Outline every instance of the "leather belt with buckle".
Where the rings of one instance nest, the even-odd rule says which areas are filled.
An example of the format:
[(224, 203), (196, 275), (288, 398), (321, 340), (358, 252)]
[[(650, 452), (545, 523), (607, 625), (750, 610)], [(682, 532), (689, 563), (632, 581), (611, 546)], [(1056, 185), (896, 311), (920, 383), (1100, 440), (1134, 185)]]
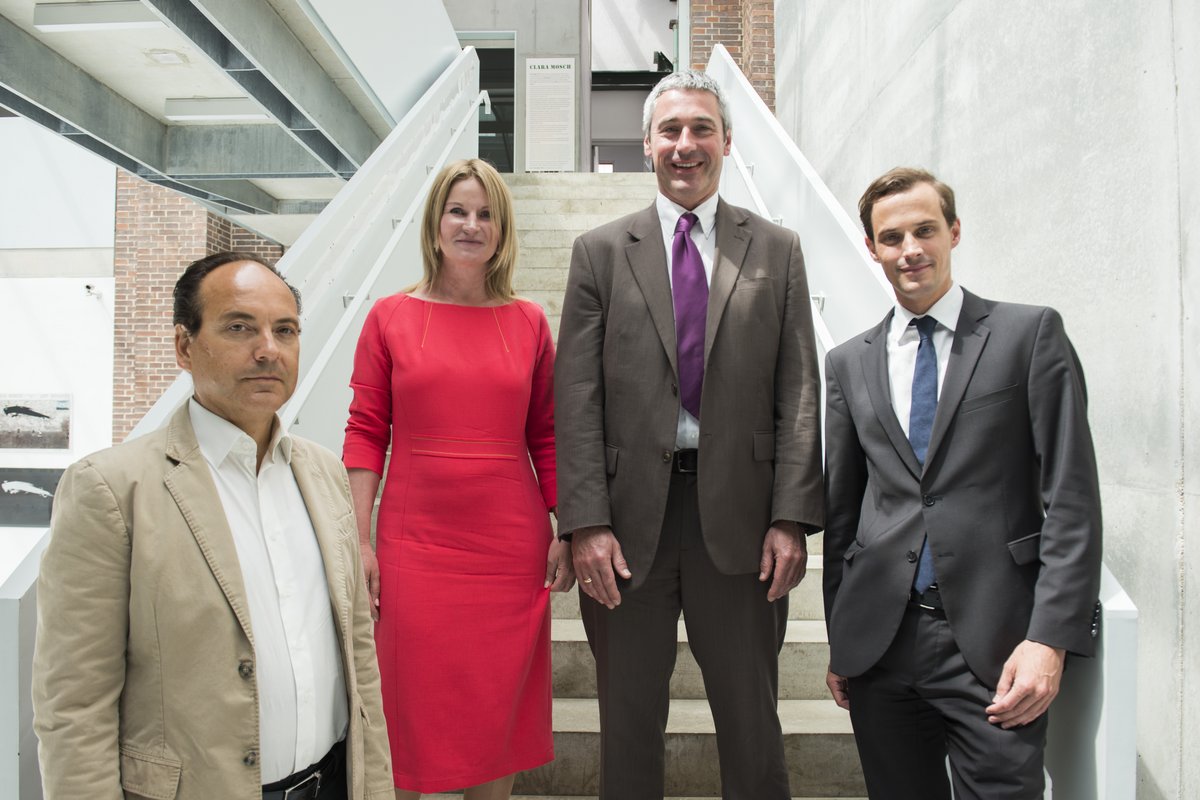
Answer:
[(945, 613), (938, 586), (934, 583), (923, 593), (918, 593), (915, 589), (910, 592), (910, 603), (929, 615), (940, 618), (945, 618)]
[(320, 797), (323, 784), (323, 776), (337, 776), (341, 771), (338, 767), (339, 759), (343, 758), (344, 740), (337, 743), (320, 761), (301, 771), (281, 780), (264, 786), (262, 792), (262, 800), (315, 800)]
[(672, 461), (672, 472), (682, 474), (693, 474), (697, 473), (698, 455), (698, 449), (683, 449), (674, 451)]

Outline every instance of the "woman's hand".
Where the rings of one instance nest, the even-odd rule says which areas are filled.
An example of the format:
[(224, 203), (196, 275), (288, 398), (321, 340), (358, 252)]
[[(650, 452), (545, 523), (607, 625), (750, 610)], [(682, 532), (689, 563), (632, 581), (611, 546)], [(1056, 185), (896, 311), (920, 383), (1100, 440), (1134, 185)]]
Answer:
[(570, 591), (575, 583), (575, 578), (569, 543), (555, 538), (551, 542), (547, 555), (545, 588), (555, 591), (563, 592)]

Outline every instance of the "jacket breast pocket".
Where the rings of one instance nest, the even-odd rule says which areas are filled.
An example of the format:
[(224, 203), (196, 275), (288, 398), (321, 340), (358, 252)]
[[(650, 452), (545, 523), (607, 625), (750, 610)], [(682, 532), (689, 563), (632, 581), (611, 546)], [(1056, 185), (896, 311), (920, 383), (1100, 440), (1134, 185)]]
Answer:
[(1006, 543), (1014, 562), (1018, 565), (1025, 565), (1040, 560), (1040, 531)]
[(960, 403), (959, 414), (964, 415), (986, 407), (1006, 402), (1012, 398), (1019, 384), (1015, 383), (1002, 388), (972, 397), (966, 398)]
[(173, 800), (177, 795), (182, 768), (182, 763), (172, 759), (142, 753), (125, 747), (120, 747), (121, 786), (128, 793), (156, 800)]

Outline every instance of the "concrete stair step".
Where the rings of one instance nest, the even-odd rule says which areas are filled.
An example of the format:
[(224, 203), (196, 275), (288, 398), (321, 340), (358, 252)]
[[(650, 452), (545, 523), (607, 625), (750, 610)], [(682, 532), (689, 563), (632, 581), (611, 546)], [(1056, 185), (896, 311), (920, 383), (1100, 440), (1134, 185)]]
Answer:
[[(824, 620), (822, 588), (822, 556), (810, 553), (806, 575), (803, 581), (790, 593), (788, 618), (792, 620)], [(552, 616), (557, 619), (579, 619), (579, 601), (576, 589), (571, 592), (552, 594)]]
[[(797, 797), (863, 797), (865, 793), (848, 715), (829, 700), (786, 700), (779, 703), (791, 789)], [(598, 793), (599, 713), (595, 699), (558, 699), (554, 700), (555, 762), (518, 776), (515, 789), (517, 794), (540, 796), (594, 796)], [(711, 714), (705, 700), (673, 700), (667, 729), (666, 792), (671, 797), (714, 797), (720, 794), (719, 767)]]
[(590, 194), (590, 187), (581, 187), (572, 194), (558, 197), (536, 197), (532, 191), (526, 196), (521, 196), (514, 206), (518, 228), (524, 216), (534, 214), (583, 214), (605, 216), (607, 221), (648, 207), (654, 196), (654, 189), (644, 192), (640, 189), (627, 192), (621, 196), (597, 197)]
[(551, 230), (524, 230), (518, 229), (518, 245), (522, 252), (529, 248), (571, 248), (576, 238), (583, 233), (591, 229), (585, 225), (577, 228), (558, 228)]
[(571, 247), (521, 247), (519, 251), (515, 280), (519, 282), (522, 278), (522, 273), (528, 270), (543, 269), (561, 271), (565, 276), (568, 272), (571, 256)]
[[(779, 662), (779, 699), (784, 700), (823, 700), (829, 697), (825, 679), (829, 658), (824, 622), (794, 620), (788, 622)], [(596, 694), (595, 666), (581, 620), (559, 619), (552, 622), (553, 695), (558, 698), (594, 698)], [(670, 686), (670, 697), (680, 699), (702, 699), (706, 697), (702, 674), (688, 643), (685, 625), (682, 619), (678, 625), (677, 659)]]
[(516, 210), (520, 211), (525, 200), (562, 200), (577, 199), (614, 200), (631, 202), (640, 201), (640, 207), (649, 206), (655, 196), (656, 186), (652, 184), (645, 186), (613, 185), (600, 183), (570, 185), (534, 184), (510, 186), (510, 193), (514, 200)]
[(505, 183), (512, 189), (534, 186), (559, 186), (576, 188), (600, 186), (605, 187), (623, 187), (630, 189), (650, 187), (654, 188), (657, 184), (654, 174), (649, 172), (637, 173), (605, 173), (571, 172), (569, 173), (510, 173), (502, 175)]
[(585, 213), (563, 213), (555, 211), (550, 211), (546, 213), (528, 213), (527, 209), (522, 208), (521, 212), (516, 215), (516, 229), (520, 232), (525, 232), (537, 230), (590, 230), (610, 222), (620, 215), (614, 215), (598, 213), (593, 210)]

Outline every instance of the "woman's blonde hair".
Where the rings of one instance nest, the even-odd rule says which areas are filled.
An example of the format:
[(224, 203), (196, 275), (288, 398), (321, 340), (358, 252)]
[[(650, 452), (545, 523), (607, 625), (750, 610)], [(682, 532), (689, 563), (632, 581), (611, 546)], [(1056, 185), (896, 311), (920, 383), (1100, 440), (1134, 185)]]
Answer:
[(421, 230), (421, 245), (423, 261), (423, 279), (417, 286), (430, 289), (437, 279), (441, 264), (439, 240), (440, 221), (451, 189), (458, 182), (473, 178), (479, 181), (487, 197), (491, 220), (496, 229), (497, 249), (489, 263), (485, 277), (486, 292), (490, 298), (506, 301), (515, 299), (512, 283), (518, 251), (511, 194), (496, 169), (484, 160), (473, 158), (451, 162), (436, 177), (426, 200)]

